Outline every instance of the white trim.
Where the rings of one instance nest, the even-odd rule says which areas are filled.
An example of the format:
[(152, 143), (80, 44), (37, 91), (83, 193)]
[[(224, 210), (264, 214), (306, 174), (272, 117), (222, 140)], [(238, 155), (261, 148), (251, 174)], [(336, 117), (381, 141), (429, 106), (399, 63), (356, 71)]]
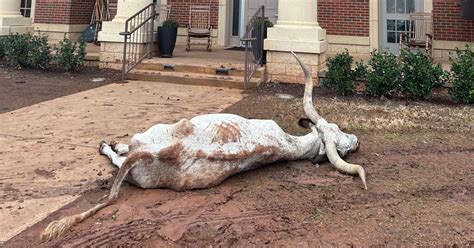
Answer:
[(474, 42), (460, 41), (452, 41), (438, 40), (434, 40), (433, 43), (433, 47), (434, 49), (445, 50), (454, 50), (457, 48), (464, 49), (466, 44), (468, 44), (472, 46), (474, 46)]
[(224, 46), (228, 45), (228, 42), (229, 28), (228, 28), (230, 20), (229, 21), (230, 11), (230, 0), (219, 0), (218, 21), (218, 30), (217, 45)]
[[(246, 0), (240, 0), (240, 10), (239, 25), (240, 29), (239, 32), (239, 36), (241, 39), (244, 34), (245, 36), (246, 28), (246, 10), (248, 9), (247, 2)], [(242, 45), (243, 45), (242, 41), (241, 44)]]
[(432, 13), (433, 9), (433, 0), (424, 0), (423, 3), (423, 12), (430, 13)]
[(381, 40), (382, 39), (378, 36), (380, 35), (381, 24), (379, 20), (380, 18), (380, 7), (379, 0), (370, 0), (369, 3), (369, 41), (370, 51), (372, 51), (376, 49), (378, 50), (380, 46)]
[(341, 44), (356, 45), (369, 46), (370, 44), (370, 38), (366, 36), (357, 36), (339, 35), (326, 35), (327, 39), (330, 44)]
[(60, 24), (40, 23), (34, 23), (33, 25), (36, 31), (53, 32), (61, 32), (65, 33), (76, 32), (83, 32), (88, 25), (89, 27), (89, 24)]
[(32, 20), (33, 23), (35, 19), (36, 10), (35, 12), (36, 8), (36, 0), (32, 0), (31, 13), (31, 17), (30, 17)]

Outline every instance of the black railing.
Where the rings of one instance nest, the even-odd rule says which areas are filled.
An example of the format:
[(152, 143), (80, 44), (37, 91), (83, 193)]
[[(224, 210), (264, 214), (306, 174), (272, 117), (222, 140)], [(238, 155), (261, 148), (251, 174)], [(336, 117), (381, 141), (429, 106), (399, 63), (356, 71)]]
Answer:
[(147, 57), (151, 58), (154, 36), (154, 25), (156, 17), (155, 4), (150, 4), (148, 5), (126, 20), (125, 27), (125, 31), (119, 34), (124, 36), (124, 40), (122, 68), (122, 80), (125, 82), (126, 74)]
[(248, 88), (250, 81), (252, 77), (262, 63), (263, 59), (263, 45), (264, 39), (265, 17), (265, 10), (264, 6), (261, 6), (252, 17), (246, 27), (246, 31), (245, 35), (241, 39), (245, 46), (245, 60), (244, 65), (245, 69), (244, 76), (244, 89)]

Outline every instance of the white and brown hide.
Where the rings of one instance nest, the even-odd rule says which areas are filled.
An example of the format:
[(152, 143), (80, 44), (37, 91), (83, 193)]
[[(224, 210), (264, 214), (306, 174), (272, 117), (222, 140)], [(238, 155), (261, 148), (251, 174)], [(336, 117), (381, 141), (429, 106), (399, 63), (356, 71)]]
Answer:
[[(287, 134), (273, 120), (252, 120), (230, 114), (209, 114), (195, 117), (190, 120), (184, 119), (174, 124), (157, 124), (145, 132), (134, 135), (131, 140), (129, 154), (135, 159), (143, 159), (147, 161), (135, 167), (131, 170), (127, 180), (142, 188), (170, 188), (178, 191), (182, 190), (211, 187), (220, 183), (231, 175), (281, 160), (313, 159), (317, 156), (325, 154), (324, 147), (316, 129), (307, 135), (299, 137)], [(344, 155), (356, 147), (357, 141), (355, 135), (347, 135), (338, 147), (339, 154)]]
[(144, 188), (170, 188), (178, 191), (190, 189), (211, 187), (217, 185), (230, 176), (245, 171), (277, 161), (307, 159), (314, 161), (318, 161), (326, 157), (337, 169), (345, 173), (359, 176), (366, 189), (365, 172), (362, 166), (345, 162), (340, 157), (358, 149), (359, 143), (355, 135), (343, 133), (336, 124), (329, 123), (317, 113), (313, 106), (312, 98), (313, 84), (310, 72), (295, 55), (304, 72), (306, 80), (303, 104), (304, 110), (310, 121), (308, 128), (312, 131), (305, 136), (293, 136), (286, 133), (272, 120), (252, 120), (230, 114), (210, 114), (197, 116), (189, 120), (184, 119), (174, 124), (159, 124), (152, 127), (145, 132), (134, 135), (131, 141), (130, 145), (101, 143), (100, 152), (109, 157), (113, 164), (120, 168), (110, 192), (106, 201), (97, 205), (88, 211), (50, 223), (40, 237), (45, 241), (64, 233), (69, 227), (87, 218), (102, 208), (112, 203), (118, 196), (120, 186), (125, 178), (137, 186)]

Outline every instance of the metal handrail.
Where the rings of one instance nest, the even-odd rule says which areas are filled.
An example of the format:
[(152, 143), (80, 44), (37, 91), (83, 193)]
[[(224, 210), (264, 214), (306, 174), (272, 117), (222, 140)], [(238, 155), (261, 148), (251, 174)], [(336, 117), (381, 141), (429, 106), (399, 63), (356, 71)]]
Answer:
[[(119, 34), (124, 36), (124, 43), (122, 65), (122, 80), (125, 81), (126, 75), (129, 72), (142, 61), (147, 57), (151, 58), (154, 32), (154, 26), (155, 20), (158, 15), (155, 9), (155, 4), (151, 3), (127, 19), (125, 23), (125, 31)], [(144, 52), (141, 44), (145, 44), (146, 49)], [(145, 38), (146, 42), (143, 42)]]
[(265, 18), (265, 7), (262, 5), (255, 13), (250, 20), (246, 27), (246, 33), (240, 40), (245, 43), (244, 74), (244, 89), (248, 88), (251, 79), (263, 61), (263, 42), (264, 38)]

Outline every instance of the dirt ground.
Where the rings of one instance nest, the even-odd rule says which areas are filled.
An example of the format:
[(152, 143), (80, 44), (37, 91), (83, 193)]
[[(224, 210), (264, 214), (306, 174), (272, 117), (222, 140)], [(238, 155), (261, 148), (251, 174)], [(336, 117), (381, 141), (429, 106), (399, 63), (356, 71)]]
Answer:
[[(99, 69), (92, 67), (85, 67), (79, 72), (44, 71), (21, 69), (19, 70), (6, 66), (4, 62), (0, 59), (0, 113), (8, 112), (20, 108), (67, 95), (98, 87), (115, 82), (119, 81), (120, 77), (120, 72), (115, 70), (103, 69)], [(99, 82), (91, 82), (95, 78), (103, 78), (106, 80)]]
[[(157, 123), (173, 123), (185, 117), (211, 112), (219, 112), (243, 98), (241, 92), (237, 90), (209, 87), (167, 84), (163, 83), (134, 81), (124, 84), (115, 83), (46, 101), (1, 114), (0, 137), (0, 220), (0, 245), (14, 236), (68, 203), (75, 200), (85, 192), (107, 181), (115, 170), (105, 158), (98, 155), (98, 143), (102, 140), (116, 140), (127, 143), (133, 133), (143, 131)], [(27, 69), (24, 73), (38, 73)], [(48, 77), (40, 73), (38, 77)], [(71, 79), (62, 78), (66, 81)]]
[[(347, 132), (356, 134), (361, 142), (359, 151), (346, 158), (349, 162), (362, 164), (368, 172), (368, 191), (364, 190), (359, 179), (339, 173), (327, 162), (317, 167), (308, 161), (284, 162), (234, 176), (215, 188), (180, 192), (163, 189), (145, 190), (125, 184), (117, 202), (74, 227), (61, 238), (42, 244), (38, 242), (38, 235), (49, 222), (64, 216), (81, 212), (96, 204), (103, 195), (107, 194), (112, 179), (96, 182), (96, 186), (77, 200), (5, 243), (4, 247), (82, 247), (86, 246), (123, 247), (155, 247), (264, 246), (293, 246), (304, 247), (327, 246), (344, 246), (445, 245), (451, 247), (474, 246), (474, 110), (472, 106), (433, 102), (409, 102), (393, 99), (366, 99), (362, 96), (348, 97), (337, 97), (318, 88), (315, 92), (315, 106), (321, 115)], [(252, 118), (272, 118), (291, 134), (302, 134), (308, 131), (297, 127), (297, 120), (304, 116), (301, 101), (303, 89), (300, 85), (267, 84), (252, 92), (246, 97), (224, 111)], [(289, 94), (293, 99), (280, 98), (279, 93)]]

